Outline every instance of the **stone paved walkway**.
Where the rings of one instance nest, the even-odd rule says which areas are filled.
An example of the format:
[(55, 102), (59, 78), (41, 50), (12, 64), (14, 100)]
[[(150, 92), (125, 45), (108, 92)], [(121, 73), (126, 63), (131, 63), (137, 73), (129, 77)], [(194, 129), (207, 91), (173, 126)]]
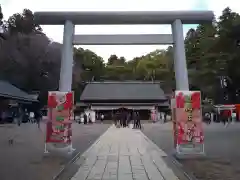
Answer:
[(84, 162), (79, 162), (83, 160), (80, 158), (76, 163), (82, 163), (78, 171), (75, 175), (71, 180), (178, 180), (178, 178), (173, 172), (166, 164), (162, 158), (167, 155), (166, 154), (145, 137), (140, 130), (135, 130), (127, 128), (122, 128), (118, 129), (112, 126), (102, 135), (97, 143), (96, 143), (84, 154), (85, 158)]

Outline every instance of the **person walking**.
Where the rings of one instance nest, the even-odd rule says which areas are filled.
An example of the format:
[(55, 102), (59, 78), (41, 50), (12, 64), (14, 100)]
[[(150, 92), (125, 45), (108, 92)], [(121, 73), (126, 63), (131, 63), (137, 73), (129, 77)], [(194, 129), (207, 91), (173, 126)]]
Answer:
[(124, 112), (123, 122), (123, 126), (124, 128), (127, 127), (127, 123), (128, 115), (127, 111)]
[(208, 124), (212, 123), (211, 122), (211, 118), (209, 112), (206, 112), (204, 115), (204, 121)]
[(136, 118), (137, 123), (136, 124), (137, 128), (140, 129), (142, 128), (140, 117), (139, 112), (137, 112), (136, 115), (137, 115)]
[(131, 121), (131, 115), (130, 111), (127, 115), (127, 120), (126, 124), (127, 122), (127, 126), (128, 128)]
[(133, 129), (136, 129), (137, 127), (137, 115), (135, 111), (133, 113)]
[(84, 124), (87, 124), (87, 116), (85, 112), (83, 116), (84, 118)]
[(221, 120), (226, 128), (228, 126), (227, 122), (228, 124), (228, 110), (225, 110), (221, 111)]
[(30, 119), (29, 117), (31, 123), (34, 123), (35, 121), (35, 113), (34, 112), (30, 112), (29, 115)]
[(116, 127), (116, 128), (120, 128), (121, 127), (120, 122), (120, 117), (119, 112), (116, 112), (114, 116), (115, 120), (116, 125), (115, 123)]
[(79, 119), (78, 124), (83, 123), (84, 123), (84, 114), (82, 112), (80, 115), (80, 121)]
[(235, 123), (237, 120), (237, 115), (235, 110), (234, 109), (231, 115), (232, 121), (232, 123)]
[(104, 114), (101, 114), (100, 120), (101, 118), (101, 123), (103, 123), (104, 118)]
[(113, 121), (115, 126), (117, 126), (117, 118), (116, 113), (113, 113), (112, 115)]
[(164, 124), (167, 120), (167, 113), (165, 111), (164, 116), (164, 120), (163, 122)]
[(89, 112), (88, 117), (88, 123), (91, 124), (92, 124), (91, 114)]
[(123, 127), (123, 115), (124, 117), (123, 111), (121, 111), (119, 116), (120, 122), (120, 126)]
[(33, 114), (35, 115), (35, 119), (38, 127), (40, 130), (40, 122), (42, 115), (41, 117), (41, 113), (40, 110), (38, 110)]
[(23, 120), (24, 116), (24, 112), (22, 107), (20, 106), (19, 105), (18, 111), (18, 115), (17, 122), (18, 126), (20, 126)]

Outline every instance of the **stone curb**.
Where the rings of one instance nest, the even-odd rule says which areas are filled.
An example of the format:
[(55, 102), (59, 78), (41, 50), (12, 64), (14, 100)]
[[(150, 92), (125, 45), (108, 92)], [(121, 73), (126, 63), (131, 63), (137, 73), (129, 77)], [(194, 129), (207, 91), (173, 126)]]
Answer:
[(94, 146), (95, 145), (100, 141), (101, 137), (103, 137), (112, 126), (110, 126), (98, 139), (94, 141), (94, 142), (85, 152), (81, 154), (81, 152), (78, 152), (67, 164), (63, 165), (63, 166), (58, 173), (54, 176), (53, 177), (52, 179), (54, 180), (58, 180), (65, 171), (70, 165), (74, 163), (79, 159), (82, 157), (85, 159), (86, 154), (91, 150)]
[[(168, 160), (177, 168), (179, 169), (177, 170), (180, 170), (187, 180), (198, 180), (194, 175), (186, 170), (183, 166), (173, 155), (174, 154), (169, 154), (167, 155), (166, 153), (166, 156), (161, 156), (163, 157), (167, 157)], [(148, 142), (149, 143), (154, 147), (159, 150), (160, 148), (152, 141), (141, 131), (140, 131), (142, 135)]]
[(198, 180), (192, 173), (187, 170), (184, 167), (174, 156), (175, 155), (170, 154), (169, 153), (168, 158), (171, 162), (173, 164), (181, 171), (188, 180)]

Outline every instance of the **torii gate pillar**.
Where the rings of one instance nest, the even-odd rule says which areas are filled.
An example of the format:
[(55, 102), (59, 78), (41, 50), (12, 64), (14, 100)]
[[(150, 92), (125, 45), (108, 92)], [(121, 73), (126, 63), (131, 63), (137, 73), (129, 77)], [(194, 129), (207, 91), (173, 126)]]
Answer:
[(74, 26), (75, 26), (72, 22), (67, 20), (64, 25), (63, 42), (62, 54), (61, 59), (61, 67), (60, 74), (59, 87), (59, 91), (65, 92), (69, 92), (71, 91), (72, 83), (73, 65), (73, 44), (72, 46), (74, 31)]
[(177, 19), (173, 22), (172, 27), (173, 40), (174, 58), (174, 65), (176, 84), (176, 90), (189, 90), (188, 74), (187, 69), (186, 56), (185, 52), (185, 48), (183, 32), (183, 27), (182, 23), (180, 19)]

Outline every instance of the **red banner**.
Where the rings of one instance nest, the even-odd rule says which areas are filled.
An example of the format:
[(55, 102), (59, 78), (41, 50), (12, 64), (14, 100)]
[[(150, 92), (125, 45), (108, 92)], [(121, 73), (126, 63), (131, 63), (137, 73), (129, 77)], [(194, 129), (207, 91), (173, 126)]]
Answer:
[(175, 115), (176, 121), (176, 129), (177, 133), (176, 142), (178, 147), (184, 147), (184, 145), (189, 145), (194, 148), (197, 145), (203, 145), (204, 138), (203, 133), (202, 123), (201, 104), (201, 93), (198, 91), (176, 91), (175, 97), (176, 103)]
[(72, 131), (71, 125), (72, 123), (71, 119), (73, 107), (73, 93), (71, 92), (60, 92), (54, 91), (56, 92), (49, 92), (48, 99), (48, 119), (46, 133), (46, 142), (49, 143), (49, 142), (56, 143), (71, 143)]

